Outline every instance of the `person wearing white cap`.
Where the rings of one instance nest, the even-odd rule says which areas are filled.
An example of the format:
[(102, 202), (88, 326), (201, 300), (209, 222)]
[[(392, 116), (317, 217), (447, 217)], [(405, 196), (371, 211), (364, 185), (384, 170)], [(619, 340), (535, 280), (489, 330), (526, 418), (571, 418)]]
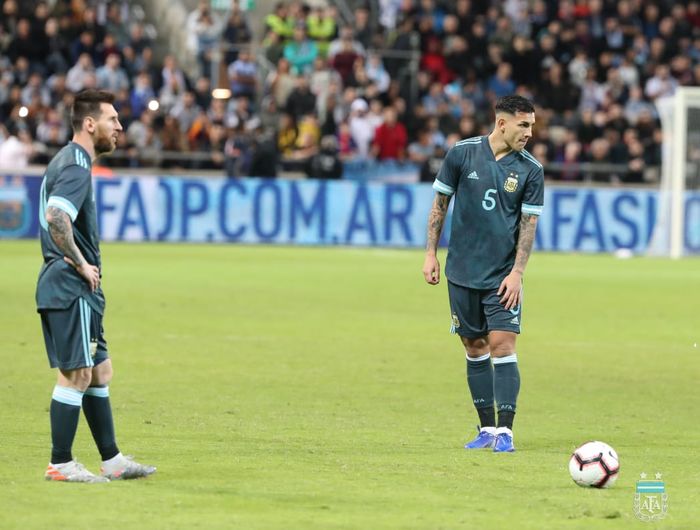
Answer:
[(358, 157), (368, 159), (370, 145), (375, 133), (372, 123), (367, 113), (369, 107), (366, 101), (361, 98), (357, 98), (352, 103), (350, 109), (349, 121), (350, 133), (357, 146), (358, 153)]

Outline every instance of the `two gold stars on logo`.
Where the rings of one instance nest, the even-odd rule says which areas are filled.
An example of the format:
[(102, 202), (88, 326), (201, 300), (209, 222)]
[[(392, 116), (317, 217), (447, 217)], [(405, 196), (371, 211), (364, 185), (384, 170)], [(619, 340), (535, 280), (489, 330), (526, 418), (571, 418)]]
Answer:
[[(656, 474), (655, 472), (655, 478), (656, 480), (660, 480), (662, 477), (662, 473), (657, 472)], [(642, 479), (646, 479), (647, 477), (647, 473), (644, 472), (640, 474), (640, 478)]]

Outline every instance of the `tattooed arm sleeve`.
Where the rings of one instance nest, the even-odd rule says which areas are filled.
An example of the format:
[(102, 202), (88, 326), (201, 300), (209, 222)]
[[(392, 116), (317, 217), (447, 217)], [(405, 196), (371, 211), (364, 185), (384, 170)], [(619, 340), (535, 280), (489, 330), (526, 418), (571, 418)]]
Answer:
[(428, 226), (427, 243), (426, 250), (428, 251), (437, 252), (437, 250), (445, 219), (451, 196), (437, 192), (429, 215)]
[(513, 270), (523, 274), (533, 247), (538, 219), (537, 215), (522, 213), (521, 217), (515, 262)]
[(63, 253), (67, 257), (73, 261), (77, 267), (81, 266), (85, 260), (74, 240), (71, 220), (68, 214), (62, 210), (52, 206), (49, 206), (46, 212), (46, 217), (49, 227), (49, 232), (54, 242)]

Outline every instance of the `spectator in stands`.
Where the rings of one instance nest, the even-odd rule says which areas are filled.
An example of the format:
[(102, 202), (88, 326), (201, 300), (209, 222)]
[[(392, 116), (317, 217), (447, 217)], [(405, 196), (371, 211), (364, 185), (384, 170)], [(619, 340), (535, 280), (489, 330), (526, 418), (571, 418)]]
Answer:
[[(183, 153), (186, 149), (185, 138), (182, 132), (181, 126), (177, 119), (171, 114), (166, 114), (163, 118), (163, 126), (160, 132), (160, 142), (164, 151), (167, 152)], [(166, 158), (163, 160), (162, 167), (166, 168), (179, 167), (184, 167), (185, 164), (177, 160), (170, 160)]]
[(310, 113), (301, 117), (297, 124), (297, 135), (291, 157), (296, 160), (307, 160), (318, 152), (320, 137), (320, 128), (317, 117), (314, 113)]
[(333, 136), (326, 136), (321, 139), (319, 152), (310, 157), (305, 167), (305, 172), (309, 178), (330, 180), (333, 179), (341, 179), (343, 171), (343, 164), (339, 155), (337, 139)]
[(240, 50), (238, 59), (228, 66), (228, 74), (233, 97), (245, 97), (252, 101), (257, 91), (257, 66), (253, 57), (248, 49), (245, 48)]
[(48, 108), (43, 118), (38, 125), (36, 135), (37, 139), (48, 147), (61, 148), (68, 140), (68, 128), (56, 109)]
[(222, 43), (224, 47), (226, 64), (233, 64), (238, 58), (239, 49), (249, 44), (252, 40), (252, 33), (244, 14), (236, 2), (230, 14), (222, 33)]
[(48, 107), (51, 103), (51, 97), (49, 89), (45, 84), (42, 75), (37, 72), (33, 72), (29, 77), (27, 85), (22, 89), (21, 96), (22, 105), (30, 106), (36, 97), (38, 99), (43, 107)]
[(372, 145), (372, 153), (373, 157), (380, 161), (391, 160), (404, 161), (406, 156), (406, 147), (408, 138), (406, 130), (403, 124), (397, 121), (397, 111), (391, 106), (384, 109), (384, 122), (375, 132), (375, 136)]
[(626, 118), (632, 126), (636, 125), (639, 117), (642, 112), (648, 112), (655, 115), (655, 110), (653, 105), (647, 101), (643, 99), (643, 92), (640, 86), (633, 85), (630, 89), (628, 98), (624, 108), (624, 113)]
[(85, 81), (89, 73), (93, 75), (95, 71), (92, 59), (89, 53), (82, 53), (76, 63), (68, 70), (66, 80), (66, 87), (72, 92), (76, 93), (84, 89), (86, 85)]
[(420, 168), (419, 181), (432, 184), (435, 180), (440, 169), (446, 153), (445, 147), (438, 145), (433, 147), (432, 151), (428, 157), (423, 161)]
[(150, 111), (146, 111), (141, 114), (138, 120), (133, 121), (129, 126), (126, 132), (126, 135), (129, 145), (136, 149), (140, 157), (148, 158), (152, 161), (159, 161), (159, 153), (162, 149), (161, 141), (154, 128), (154, 114)]
[(2, 15), (0, 18), (0, 26), (5, 34), (11, 36), (16, 34), (19, 18), (19, 10), (17, 0), (5, 0), (2, 6)]
[(274, 8), (274, 12), (268, 15), (265, 19), (265, 25), (268, 31), (273, 33), (281, 37), (282, 43), (293, 36), (294, 30), (293, 19), (288, 16), (288, 8), (286, 2), (278, 2)]
[(151, 85), (151, 80), (147, 73), (143, 72), (136, 77), (130, 98), (130, 103), (133, 116), (138, 119), (143, 111), (145, 111), (148, 107), (148, 103), (155, 98), (155, 93)]
[(336, 136), (337, 136), (338, 154), (341, 160), (345, 160), (354, 159), (357, 155), (357, 146), (352, 136), (347, 120), (343, 120), (338, 126)]
[(319, 55), (324, 58), (327, 54), (330, 42), (336, 35), (337, 31), (336, 22), (338, 18), (338, 12), (336, 7), (331, 5), (327, 6), (318, 5), (313, 8), (306, 20), (306, 25), (308, 32), (308, 36), (315, 41), (318, 48)]
[(296, 122), (303, 115), (314, 113), (316, 106), (316, 97), (311, 93), (308, 81), (305, 76), (301, 75), (296, 78), (296, 85), (290, 94), (285, 105), (285, 109), (293, 118)]
[(68, 53), (68, 42), (65, 36), (59, 32), (58, 22), (56, 18), (49, 18), (46, 22), (44, 28), (46, 39), (46, 48), (47, 56), (45, 60), (48, 73), (67, 73), (69, 66), (67, 61)]
[(511, 63), (503, 62), (498, 65), (496, 73), (489, 79), (488, 88), (489, 92), (497, 99), (509, 94), (514, 93), (516, 87), (514, 82), (511, 77), (512, 70)]
[(97, 84), (98, 88), (113, 92), (129, 88), (130, 84), (129, 80), (121, 66), (121, 57), (116, 53), (112, 53), (106, 57), (105, 64), (97, 69), (96, 74)]
[[(604, 138), (597, 138), (591, 142), (590, 150), (587, 157), (587, 162), (603, 164), (607, 164), (611, 163), (610, 154), (610, 145), (608, 140)], [(605, 174), (591, 172), (586, 175), (586, 180), (603, 181), (607, 180), (607, 175)]]
[(354, 143), (357, 147), (357, 154), (360, 159), (364, 159), (368, 158), (370, 151), (370, 145), (374, 137), (375, 131), (372, 125), (372, 121), (368, 115), (369, 106), (364, 99), (358, 98), (353, 101), (350, 108), (350, 113), (348, 123), (351, 136)]
[(196, 104), (202, 109), (207, 109), (210, 105), (212, 100), (211, 89), (211, 84), (209, 78), (201, 77), (196, 80), (194, 87), (194, 92)]
[(199, 114), (204, 110), (197, 104), (194, 92), (190, 90), (186, 90), (183, 95), (182, 99), (175, 104), (170, 111), (170, 115), (177, 121), (181, 133), (186, 133), (190, 128)]
[(284, 57), (284, 52), (285, 44), (282, 39), (283, 38), (273, 31), (269, 31), (263, 40), (262, 45), (264, 49), (264, 57), (273, 65), (278, 64), (279, 60)]
[(382, 62), (382, 60), (378, 53), (369, 53), (365, 67), (365, 69), (367, 76), (376, 86), (379, 93), (385, 93), (389, 87), (391, 79)]
[(409, 144), (407, 150), (408, 156), (408, 160), (414, 163), (421, 165), (429, 159), (434, 153), (435, 147), (431, 140), (430, 132), (426, 129), (423, 129), (419, 131), (418, 130), (417, 139)]
[(328, 59), (332, 62), (336, 54), (347, 51), (349, 49), (353, 50), (356, 55), (365, 57), (366, 53), (365, 50), (361, 43), (354, 38), (353, 28), (350, 26), (343, 26), (340, 30), (338, 38), (331, 42), (328, 49)]
[(105, 29), (107, 33), (111, 33), (115, 38), (118, 46), (123, 47), (129, 43), (129, 33), (128, 29), (129, 25), (129, 21), (125, 19), (124, 15), (127, 11), (123, 9), (125, 6), (116, 2), (111, 2), (107, 4), (107, 9), (105, 25)]
[(294, 29), (294, 38), (284, 46), (284, 56), (290, 63), (292, 70), (295, 74), (306, 74), (310, 72), (314, 61), (318, 54), (318, 49), (314, 41), (307, 38), (305, 26), (299, 22)]
[(265, 84), (266, 88), (266, 92), (272, 96), (278, 109), (284, 108), (289, 96), (296, 85), (296, 77), (291, 74), (291, 66), (288, 60), (283, 57), (278, 60), (276, 69), (270, 71)]
[(275, 138), (273, 133), (259, 129), (253, 136), (251, 147), (249, 175), (255, 177), (273, 178), (277, 176), (278, 168), (278, 154), (275, 143)]
[(113, 54), (118, 55), (121, 60), (122, 54), (121, 47), (117, 45), (115, 37), (108, 32), (100, 43), (98, 40), (95, 48), (97, 56), (97, 63), (102, 65), (106, 63), (109, 56)]
[(212, 72), (211, 70), (212, 66), (213, 54), (218, 44), (219, 36), (222, 30), (221, 24), (215, 22), (210, 10), (206, 9), (201, 12), (198, 20), (195, 26), (195, 32), (197, 40), (197, 57), (202, 75), (210, 79)]
[(540, 85), (538, 103), (551, 109), (558, 115), (564, 118), (565, 114), (573, 112), (580, 98), (580, 93), (578, 88), (567, 79), (565, 77), (564, 69), (560, 63), (553, 63), (546, 72), (543, 72), (543, 79)]
[(292, 114), (284, 113), (280, 115), (279, 125), (276, 133), (277, 143), (277, 148), (282, 157), (286, 158), (291, 156), (297, 137), (297, 129)]
[(664, 64), (659, 64), (655, 69), (654, 76), (649, 79), (645, 86), (645, 95), (653, 101), (661, 97), (668, 97), (673, 95), (678, 85), (678, 81), (674, 78), (670, 76), (670, 70), (668, 66)]
[(330, 64), (338, 73), (341, 78), (344, 85), (348, 85), (357, 86), (357, 80), (353, 77), (354, 70), (354, 66), (357, 60), (362, 57), (354, 48), (351, 40), (343, 40), (341, 43), (341, 48), (333, 53), (330, 57)]
[(15, 35), (9, 44), (5, 53), (13, 63), (21, 56), (27, 59), (33, 69), (42, 68), (42, 62), (48, 50), (44, 47), (42, 42), (34, 37), (31, 33), (31, 26), (30, 21), (26, 18), (20, 18), (17, 23)]
[(94, 34), (90, 31), (86, 30), (79, 34), (79, 38), (72, 43), (70, 48), (71, 60), (76, 61), (78, 57), (84, 53), (89, 54), (94, 64), (98, 65), (102, 64), (101, 59), (98, 52)]
[(21, 169), (27, 167), (30, 159), (34, 152), (31, 135), (26, 126), (18, 126), (16, 134), (12, 134), (0, 143), (0, 168), (11, 169)]
[(324, 121), (326, 114), (328, 99), (331, 94), (336, 95), (339, 93), (342, 82), (340, 75), (335, 70), (328, 68), (325, 58), (318, 56), (314, 62), (313, 70), (310, 76), (310, 90), (316, 98), (316, 108), (318, 116)]
[[(374, 47), (372, 42), (375, 34), (376, 34), (370, 23), (370, 12), (366, 7), (361, 5), (355, 8), (354, 12), (353, 29), (353, 36), (356, 41), (362, 45), (365, 50), (367, 50)], [(381, 34), (377, 34), (377, 38), (381, 39)]]

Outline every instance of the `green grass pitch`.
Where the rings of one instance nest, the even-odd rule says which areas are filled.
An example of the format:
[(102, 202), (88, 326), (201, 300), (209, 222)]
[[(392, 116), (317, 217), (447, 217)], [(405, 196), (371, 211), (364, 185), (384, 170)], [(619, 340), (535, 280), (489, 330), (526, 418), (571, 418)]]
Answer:
[[(158, 467), (158, 474), (146, 480), (96, 485), (46, 483), (42, 477), (49, 455), (48, 405), (55, 375), (48, 369), (33, 297), (40, 260), (38, 242), (0, 242), (0, 528), (291, 529), (559, 529), (700, 528), (700, 467), (697, 460), (700, 357), (700, 263), (696, 260), (615, 259), (608, 256), (534, 254), (525, 285), (524, 331), (518, 346), (522, 385), (515, 425), (517, 453), (466, 452), (461, 446), (475, 433), (476, 416), (469, 402), (462, 347), (448, 332), (450, 323), (445, 282), (433, 288), (422, 280), (422, 251), (145, 244), (104, 244), (104, 286), (107, 297), (106, 335), (116, 370), (111, 392), (120, 449)], [(622, 471), (615, 487), (604, 491), (580, 489), (568, 477), (567, 462), (573, 447), (592, 438), (606, 441), (620, 453)], [(668, 516), (659, 524), (644, 524), (632, 513), (636, 482), (641, 472), (663, 474), (669, 498)], [(98, 454), (82, 418), (73, 453), (92, 470), (98, 470)]]

